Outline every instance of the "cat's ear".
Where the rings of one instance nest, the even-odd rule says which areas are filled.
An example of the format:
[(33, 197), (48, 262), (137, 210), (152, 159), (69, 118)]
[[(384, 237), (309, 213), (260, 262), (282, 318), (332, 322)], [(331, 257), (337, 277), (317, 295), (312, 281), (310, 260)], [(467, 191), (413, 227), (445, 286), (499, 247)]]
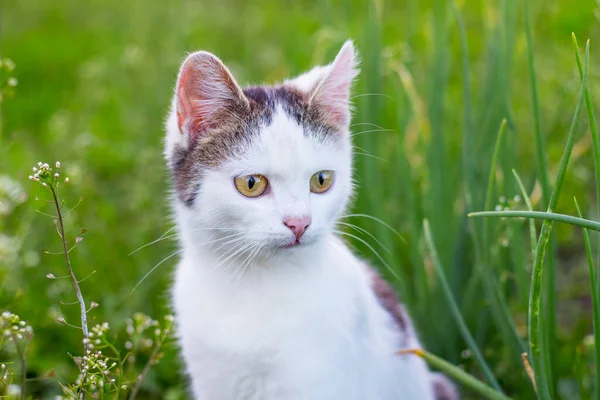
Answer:
[(226, 66), (213, 54), (203, 51), (198, 51), (188, 56), (182, 65), (178, 77), (176, 89), (176, 102), (177, 122), (180, 133), (186, 135), (190, 138), (195, 138), (235, 114), (248, 109), (250, 104)]
[(309, 100), (309, 106), (319, 108), (319, 113), (327, 122), (336, 126), (347, 127), (350, 121), (350, 91), (354, 78), (359, 74), (358, 63), (358, 56), (352, 41), (348, 40), (344, 44), (333, 62), (328, 66), (318, 71), (322, 75), (311, 90)]

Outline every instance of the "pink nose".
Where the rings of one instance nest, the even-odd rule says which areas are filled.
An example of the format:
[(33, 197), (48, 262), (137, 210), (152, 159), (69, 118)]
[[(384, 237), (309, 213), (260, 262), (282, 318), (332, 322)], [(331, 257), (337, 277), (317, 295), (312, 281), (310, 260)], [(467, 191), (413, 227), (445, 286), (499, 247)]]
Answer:
[(310, 225), (312, 220), (310, 216), (305, 216), (301, 217), (288, 217), (283, 220), (283, 223), (293, 232), (296, 237), (296, 241), (300, 241), (299, 240)]

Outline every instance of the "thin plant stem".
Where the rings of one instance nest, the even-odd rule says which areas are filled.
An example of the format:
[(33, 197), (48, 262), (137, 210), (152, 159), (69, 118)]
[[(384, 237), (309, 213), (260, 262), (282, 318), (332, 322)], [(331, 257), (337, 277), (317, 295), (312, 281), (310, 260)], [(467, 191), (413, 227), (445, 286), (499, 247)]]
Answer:
[(397, 352), (398, 355), (415, 355), (422, 358), (432, 366), (448, 375), (465, 386), (473, 390), (489, 399), (496, 400), (511, 400), (511, 398), (497, 391), (465, 372), (465, 371), (438, 357), (421, 349), (408, 349)]
[[(594, 266), (594, 261), (592, 253), (591, 243), (587, 229), (583, 228), (583, 232), (587, 258), (590, 278), (591, 295), (593, 314), (593, 331), (595, 343), (600, 344), (600, 294), (594, 289), (597, 287), (598, 273)], [(600, 393), (600, 376), (598, 376), (598, 365), (600, 365), (600, 345), (596, 345), (595, 346), (595, 360), (597, 368), (596, 374), (596, 389), (597, 393)], [(574, 198), (575, 207), (580, 218), (582, 218), (582, 214), (576, 198)]]
[[(596, 191), (596, 197), (597, 215), (600, 216), (600, 138), (596, 121), (590, 90), (588, 86), (585, 87), (585, 97), (586, 107), (588, 114), (590, 131), (593, 147), (593, 155), (595, 171)], [(594, 312), (594, 333), (596, 337), (596, 395), (600, 397), (600, 304), (597, 300)], [(583, 79), (584, 72), (581, 60), (578, 43), (575, 34), (572, 32), (572, 38), (575, 49), (576, 60), (580, 77)], [(596, 268), (600, 268), (600, 234), (597, 234), (597, 251)], [(596, 272), (596, 285), (592, 286), (592, 294), (598, 296), (600, 290), (598, 275)], [(590, 274), (594, 271), (592, 267)], [(593, 265), (593, 260), (589, 260)]]
[(600, 232), (600, 222), (598, 222), (586, 219), (563, 214), (547, 212), (533, 211), (486, 211), (482, 212), (474, 212), (469, 214), (469, 217), (499, 217), (522, 218), (530, 218), (548, 221), (560, 222)]
[(575, 225), (588, 227), (593, 225), (596, 229), (600, 224), (579, 218), (563, 215), (557, 218), (558, 214), (553, 213), (559, 202), (568, 164), (573, 148), (579, 121), (582, 110), (587, 77), (589, 54), (589, 40), (586, 47), (583, 77), (576, 108), (561, 161), (555, 185), (549, 203), (547, 213), (509, 211), (503, 212), (471, 213), (470, 216), (507, 216), (530, 217), (541, 214), (545, 218), (539, 237), (534, 261), (530, 291), (528, 320), (529, 324), (529, 342), (538, 393), (538, 397), (545, 400), (551, 398), (551, 388), (552, 382), (549, 382), (549, 377), (544, 375), (549, 371), (550, 356), (549, 350), (545, 345), (543, 351), (540, 345), (543, 344), (543, 331), (541, 327), (542, 317), (541, 312), (542, 294), (541, 290), (543, 274), (543, 263), (550, 240), (552, 229), (552, 221), (559, 220), (566, 222), (579, 222)]
[[(84, 351), (83, 356), (87, 356), (88, 346), (88, 337), (89, 337), (87, 321), (87, 311), (85, 303), (79, 284), (79, 282), (74, 273), (69, 256), (69, 250), (65, 234), (64, 226), (60, 203), (55, 190), (54, 185), (49, 185), (54, 201), (56, 207), (59, 225), (61, 239), (62, 241), (66, 264), (76, 295), (80, 307), (81, 321), (81, 326), (83, 333), (84, 340), (83, 341), (83, 347)], [(82, 378), (81, 387), (85, 388), (86, 374), (83, 374)], [(81, 394), (85, 400), (85, 390), (83, 390)]]
[(136, 397), (141, 387), (143, 380), (148, 373), (153, 364), (155, 363), (158, 352), (162, 346), (169, 333), (171, 325), (165, 330), (161, 340), (156, 343), (150, 357), (144, 367), (142, 371), (138, 376), (136, 380), (136, 383), (129, 396), (127, 400), (134, 400)]
[(20, 373), (21, 395), (21, 400), (25, 400), (25, 393), (26, 371), (26, 362), (25, 355), (22, 348), (19, 344), (18, 339), (14, 332), (10, 330), (12, 339), (15, 345), (18, 357), (19, 357), (21, 366)]
[[(590, 131), (592, 139), (596, 182), (597, 208), (597, 215), (600, 215), (600, 140), (590, 91), (588, 86), (585, 87), (585, 97), (586, 107), (588, 114)], [(583, 78), (583, 68), (579, 52), (579, 48), (575, 34), (573, 32), (572, 38), (575, 49), (576, 60), (580, 77)], [(600, 266), (600, 235), (598, 235), (598, 255), (597, 262)]]
[[(551, 189), (544, 138), (541, 125), (541, 114), (539, 102), (533, 43), (533, 38), (530, 17), (529, 6), (530, 0), (524, 0), (524, 9), (525, 31), (532, 100), (535, 134), (535, 150), (538, 167), (537, 167), (542, 189), (542, 197), (544, 206), (549, 207)], [(549, 389), (554, 395), (555, 385), (553, 374), (556, 321), (555, 323), (556, 304), (555, 296), (556, 288), (554, 249), (553, 240), (551, 234), (549, 246), (549, 251), (551, 254), (547, 262), (548, 271), (545, 279), (546, 287), (546, 300), (545, 307), (542, 311), (542, 324), (546, 327), (543, 346), (547, 348), (548, 362), (544, 363), (547, 375), (546, 379), (550, 382)]]
[(502, 388), (496, 379), (493, 373), (488, 365), (475, 340), (471, 334), (467, 325), (462, 316), (444, 272), (444, 269), (441, 264), (432, 238), (428, 220), (423, 220), (423, 226), (425, 239), (437, 274), (451, 311), (462, 335), (465, 341), (473, 352), (487, 380), (498, 392), (503, 393)]

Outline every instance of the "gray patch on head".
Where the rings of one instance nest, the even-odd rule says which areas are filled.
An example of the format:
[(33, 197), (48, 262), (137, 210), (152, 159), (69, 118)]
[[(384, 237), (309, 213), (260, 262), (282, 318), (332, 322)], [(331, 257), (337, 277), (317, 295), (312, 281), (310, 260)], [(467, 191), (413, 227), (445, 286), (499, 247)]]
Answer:
[(186, 148), (182, 147), (175, 148), (169, 165), (173, 179), (175, 191), (182, 202), (189, 207), (193, 205), (198, 192), (202, 175), (206, 169), (218, 169), (221, 164), (230, 159), (239, 156), (250, 147), (251, 143), (259, 134), (261, 129), (271, 123), (273, 114), (277, 106), (281, 106), (282, 110), (302, 127), (306, 136), (311, 136), (320, 141), (326, 141), (328, 137), (337, 132), (336, 128), (327, 124), (318, 107), (310, 107), (306, 94), (290, 86), (282, 85), (273, 87), (250, 87), (242, 90), (251, 105), (248, 109), (233, 105), (229, 109), (222, 113), (223, 119), (220, 124), (214, 126), (200, 135), (198, 139)]

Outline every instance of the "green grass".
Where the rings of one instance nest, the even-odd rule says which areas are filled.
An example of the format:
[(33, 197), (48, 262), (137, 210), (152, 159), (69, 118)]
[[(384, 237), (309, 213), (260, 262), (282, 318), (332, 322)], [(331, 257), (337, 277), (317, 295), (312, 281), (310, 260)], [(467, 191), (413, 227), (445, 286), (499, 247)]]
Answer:
[[(61, 391), (50, 371), (63, 383), (73, 379), (76, 370), (67, 353), (80, 349), (80, 333), (55, 322), (59, 314), (71, 323), (79, 319), (77, 307), (65, 305), (75, 300), (66, 280), (45, 278), (46, 274), (66, 275), (61, 257), (43, 253), (60, 251), (53, 223), (33, 211), (47, 208), (34, 198), (44, 192), (27, 181), (31, 166), (41, 160), (60, 160), (72, 183), (63, 194), (73, 206), (81, 195), (83, 202), (65, 218), (65, 229), (73, 235), (86, 228), (84, 239), (70, 255), (77, 277), (92, 276), (81, 284), (87, 302), (94, 301), (101, 305), (89, 313), (90, 325), (107, 320), (118, 333), (137, 310), (157, 317), (169, 311), (167, 289), (176, 257), (169, 258), (140, 282), (151, 269), (176, 250), (175, 241), (163, 240), (129, 254), (172, 228), (168, 203), (168, 178), (162, 159), (163, 122), (179, 64), (187, 51), (204, 48), (219, 54), (241, 83), (275, 82), (332, 59), (346, 37), (355, 39), (362, 58), (362, 71), (355, 89), (353, 128), (355, 143), (360, 149), (355, 161), (359, 188), (349, 222), (369, 232), (348, 232), (358, 252), (382, 269), (408, 306), (426, 350), (518, 400), (536, 397), (520, 353), (529, 352), (542, 399), (593, 399), (599, 387), (596, 360), (600, 355), (589, 339), (599, 336), (593, 320), (600, 318), (592, 272), (600, 265), (600, 234), (588, 244), (581, 227), (597, 232), (600, 218), (600, 143), (592, 100), (600, 96), (598, 61), (600, 26), (594, 2), (414, 0), (390, 2), (364, 0), (312, 2), (173, 1), (163, 4), (139, 0), (123, 1), (25, 0), (1, 3), (0, 56), (14, 60), (15, 95), (0, 102), (0, 203), (0, 267), (0, 308), (17, 313), (34, 328), (35, 336), (27, 355), (29, 387), (35, 397), (50, 398)], [(149, 372), (138, 398), (184, 398), (185, 388), (175, 347), (167, 347), (164, 360)], [(572, 31), (583, 41), (591, 37), (589, 69), (578, 48), (573, 60)], [(582, 219), (572, 202), (558, 203), (558, 195), (580, 199)], [(468, 400), (482, 398), (476, 387), (467, 386), (463, 393)], [(572, 110), (582, 113), (585, 105), (588, 116), (577, 125)], [(0, 349), (0, 361), (14, 360), (14, 354)], [(21, 185), (13, 191), (5, 177)], [(467, 218), (468, 213), (496, 218)], [(388, 223), (398, 235), (375, 219)], [(0, 73), (0, 91), (6, 77)]]

